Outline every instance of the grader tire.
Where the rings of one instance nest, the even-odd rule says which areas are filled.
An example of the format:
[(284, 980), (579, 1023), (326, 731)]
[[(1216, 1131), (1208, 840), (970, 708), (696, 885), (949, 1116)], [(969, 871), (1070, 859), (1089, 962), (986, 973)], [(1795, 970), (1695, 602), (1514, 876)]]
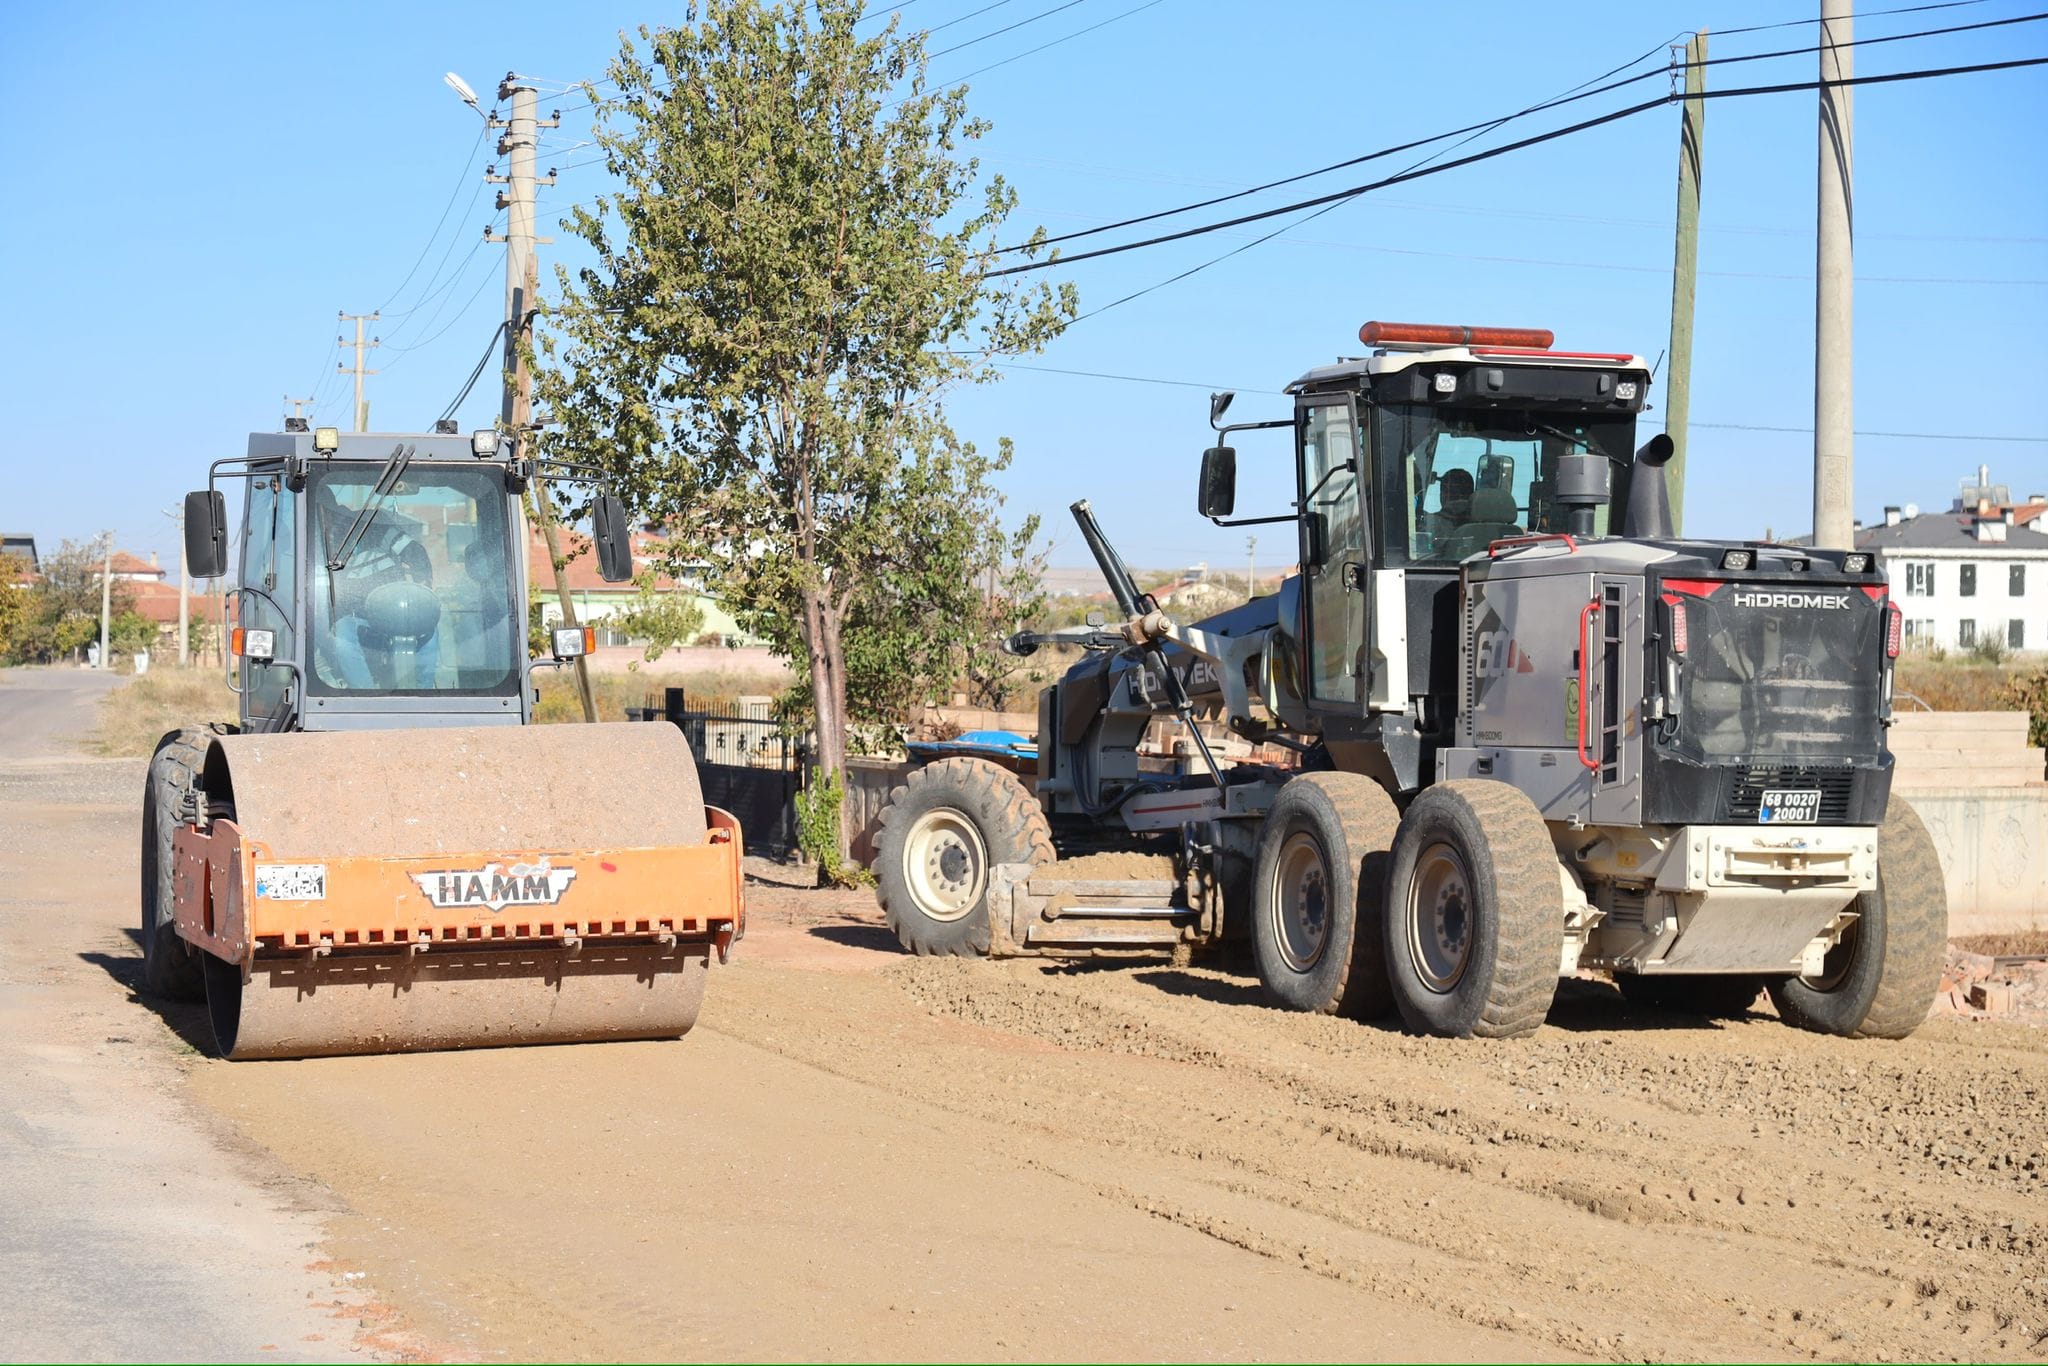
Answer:
[(1653, 1012), (1696, 1015), (1712, 1019), (1732, 1019), (1742, 1017), (1755, 1004), (1764, 986), (1756, 976), (1648, 976), (1618, 973), (1614, 982), (1628, 1005)]
[(1277, 1005), (1301, 1011), (1374, 1019), (1391, 1011), (1381, 927), (1386, 856), (1400, 818), (1391, 797), (1372, 779), (1356, 773), (1311, 772), (1285, 783), (1267, 816), (1259, 842), (1253, 886), (1252, 947), (1257, 973), (1268, 997)]
[(147, 771), (141, 829), (140, 896), (142, 965), (141, 988), (145, 994), (167, 1000), (196, 1001), (204, 997), (201, 956), (176, 933), (175, 920), (172, 837), (198, 783), (210, 737), (205, 731), (185, 729), (161, 737)]
[(1557, 855), (1541, 815), (1527, 794), (1493, 780), (1454, 780), (1426, 788), (1409, 807), (1394, 844), (1387, 891), (1386, 958), (1395, 1003), (1411, 1029), (1440, 1036), (1506, 1038), (1532, 1033), (1543, 1021), (1555, 995), (1564, 929)]
[(992, 943), (987, 896), (990, 870), (999, 863), (1050, 864), (1056, 859), (1049, 826), (1041, 807), (1014, 774), (981, 758), (961, 757), (937, 761), (911, 773), (893, 792), (879, 819), (876, 869), (879, 901), (902, 947), (921, 956), (986, 956)]
[(1936, 851), (1922, 821), (1906, 802), (1894, 796), (1878, 833), (1878, 873), (1876, 890), (1859, 895), (1855, 907), (1859, 915), (1827, 956), (1820, 975), (1772, 980), (1768, 989), (1781, 1017), (1799, 1028), (1846, 1037), (1898, 1039), (1911, 1034), (1927, 1017), (1939, 985), (1948, 930), (1948, 912), (1944, 878)]

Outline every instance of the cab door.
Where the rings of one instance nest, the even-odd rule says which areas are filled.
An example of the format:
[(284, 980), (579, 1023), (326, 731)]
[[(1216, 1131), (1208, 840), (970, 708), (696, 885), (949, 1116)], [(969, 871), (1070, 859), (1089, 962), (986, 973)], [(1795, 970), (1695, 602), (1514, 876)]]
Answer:
[(284, 694), (294, 681), (296, 594), (297, 584), (296, 497), (276, 474), (260, 474), (250, 480), (243, 532), (243, 565), (236, 597), (235, 622), (243, 628), (272, 630), (276, 663), (260, 664), (243, 657), (240, 666), (245, 725), (265, 730), (267, 719), (279, 713)]
[(1367, 612), (1370, 549), (1364, 508), (1365, 482), (1369, 475), (1355, 408), (1349, 394), (1303, 396), (1297, 411), (1299, 498), (1309, 701), (1313, 709), (1357, 712), (1365, 697), (1370, 654)]

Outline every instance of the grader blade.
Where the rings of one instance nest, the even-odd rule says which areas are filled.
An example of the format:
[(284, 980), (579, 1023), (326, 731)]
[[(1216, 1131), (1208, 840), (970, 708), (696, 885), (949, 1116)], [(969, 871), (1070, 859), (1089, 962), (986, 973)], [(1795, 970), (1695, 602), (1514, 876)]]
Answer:
[(744, 929), (740, 829), (729, 814), (703, 805), (689, 748), (672, 726), (613, 724), (596, 726), (464, 728), (226, 736), (211, 743), (201, 780), (206, 810), (174, 834), (177, 933), (199, 951), (217, 1046), (229, 1058), (289, 1057), (681, 1036), (696, 1020), (712, 953), (722, 957)]

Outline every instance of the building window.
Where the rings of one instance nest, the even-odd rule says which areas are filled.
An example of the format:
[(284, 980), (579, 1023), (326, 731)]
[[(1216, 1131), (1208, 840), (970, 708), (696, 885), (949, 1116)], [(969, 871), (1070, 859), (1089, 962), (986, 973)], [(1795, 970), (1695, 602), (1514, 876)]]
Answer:
[(2025, 564), (2016, 563), (2009, 566), (2009, 594), (2016, 597), (2023, 596), (2025, 592)]
[(1966, 563), (1960, 566), (1960, 577), (1959, 592), (1961, 596), (1974, 596), (1976, 592), (1976, 565)]
[(1959, 623), (1958, 636), (1959, 647), (1966, 649), (1973, 648), (1977, 640), (1977, 623), (1973, 620), (1964, 620)]
[(2020, 651), (2025, 649), (2024, 630), (2023, 620), (2013, 619), (2009, 621), (2007, 636), (2007, 646), (2014, 651)]
[(1930, 563), (1913, 562), (1905, 565), (1906, 574), (1904, 594), (1911, 596), (1928, 596), (1933, 594), (1934, 565)]

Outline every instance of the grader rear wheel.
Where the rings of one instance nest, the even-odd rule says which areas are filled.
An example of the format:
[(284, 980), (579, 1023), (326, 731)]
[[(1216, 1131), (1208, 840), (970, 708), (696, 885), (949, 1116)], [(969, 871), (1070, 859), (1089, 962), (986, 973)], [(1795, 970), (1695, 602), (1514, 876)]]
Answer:
[(1419, 1032), (1455, 1037), (1513, 1037), (1532, 1032), (1543, 1022), (1555, 993), (1564, 927), (1556, 853), (1541, 814), (1526, 794), (1502, 782), (1458, 779), (1426, 788), (1411, 805), (1395, 839), (1388, 883), (1385, 952), (1393, 997), (1406, 1023)]
[(1816, 976), (1774, 979), (1768, 987), (1781, 1017), (1795, 1026), (1817, 1032), (1860, 1038), (1904, 1038), (1926, 1020), (1938, 988), (1948, 930), (1946, 888), (1938, 856), (1922, 821), (1908, 804), (1894, 795), (1878, 833), (1878, 877), (1876, 890), (1861, 894), (1854, 905), (1858, 913)]
[(1381, 937), (1384, 858), (1399, 820), (1391, 797), (1368, 777), (1353, 773), (1319, 772), (1297, 776), (1283, 786), (1267, 817), (1259, 843), (1253, 886), (1252, 950), (1261, 983), (1273, 1003), (1297, 1010), (1372, 1018), (1391, 1009)]

